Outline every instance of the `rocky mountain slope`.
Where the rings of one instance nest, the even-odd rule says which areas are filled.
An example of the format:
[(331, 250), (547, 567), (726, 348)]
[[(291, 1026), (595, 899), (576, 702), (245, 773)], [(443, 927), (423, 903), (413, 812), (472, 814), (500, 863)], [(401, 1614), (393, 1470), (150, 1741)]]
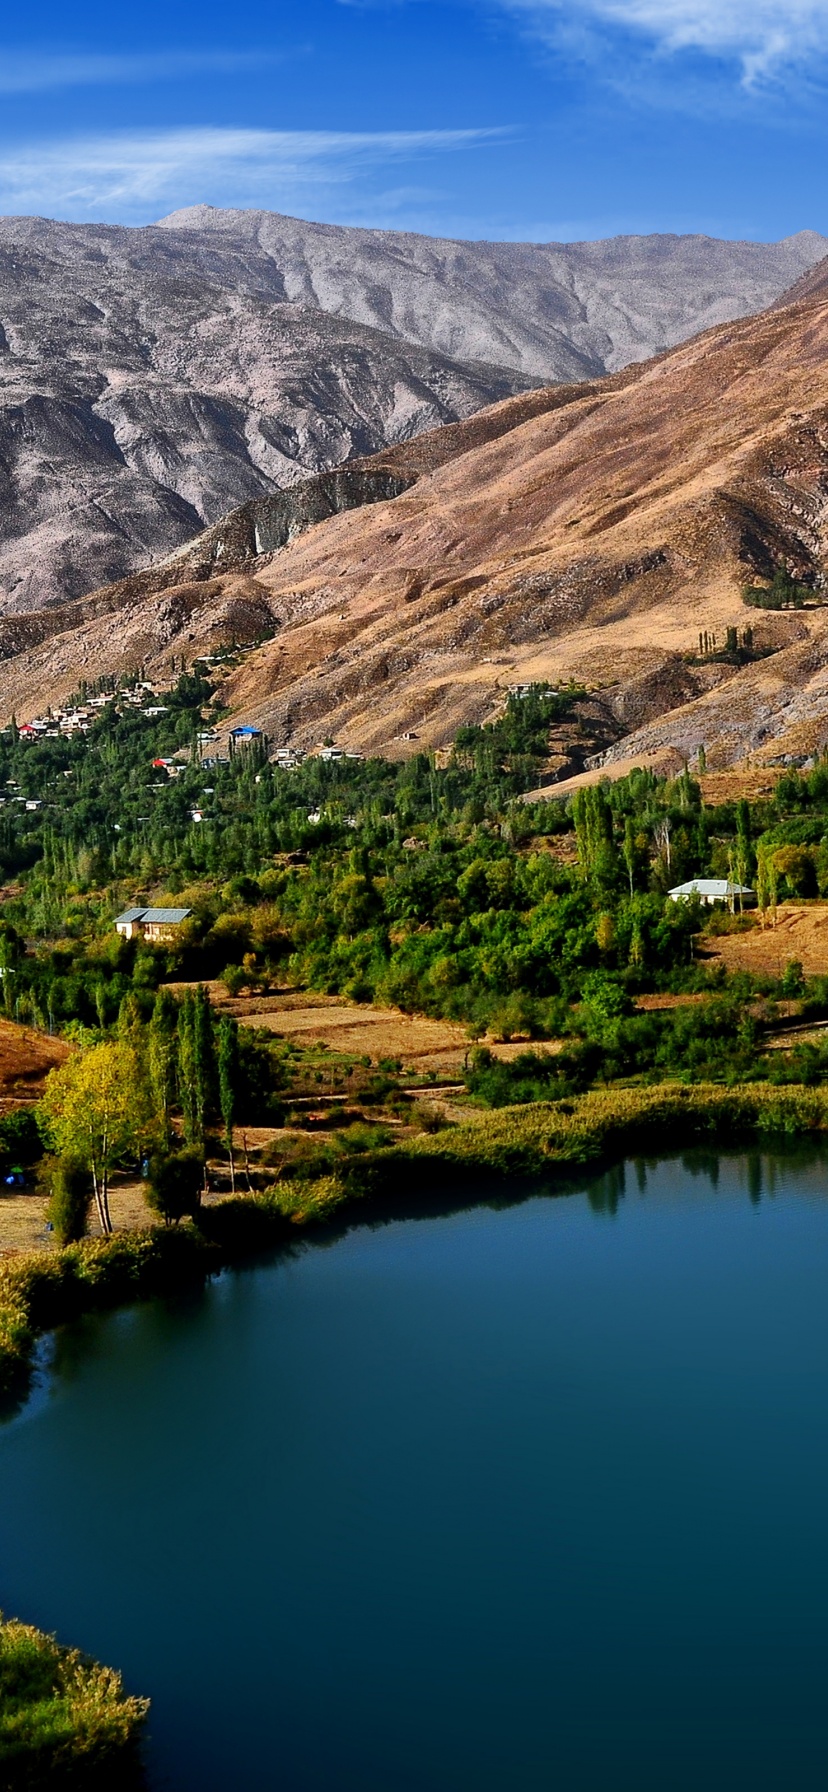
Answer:
[(201, 207), (142, 230), (11, 218), (0, 221), (0, 614), (60, 604), (163, 556), (240, 503), (460, 417), (545, 379), (580, 380), (642, 356), (720, 318), (743, 314), (775, 298), (826, 252), (828, 241), (807, 231), (778, 244), (724, 243), (704, 238), (628, 238), (583, 245), (473, 244), (314, 225), (265, 213), (214, 212)]
[[(352, 748), (401, 754), (450, 742), (459, 724), (496, 714), (508, 687), (537, 679), (583, 682), (592, 692), (581, 732), (620, 760), (671, 751), (692, 758), (703, 743), (712, 767), (754, 754), (775, 759), (809, 754), (828, 737), (828, 319), (828, 266), (797, 303), (708, 331), (688, 344), (602, 380), (531, 391), (293, 489), (246, 503), (162, 564), (58, 611), (5, 619), (0, 630), (0, 706), (8, 713), (65, 694), (81, 677), (145, 662), (161, 673), (229, 638), (263, 640), (227, 682), (225, 696), (236, 717), (262, 725), (278, 741), (308, 747), (329, 736)], [(799, 612), (768, 612), (745, 607), (742, 589), (782, 566), (813, 587), (813, 603)], [(745, 664), (699, 650), (699, 638), (753, 628), (752, 655)]]
[(160, 225), (180, 237), (187, 230), (206, 252), (219, 246), (267, 265), (272, 296), (356, 321), (447, 355), (507, 366), (545, 382), (591, 378), (646, 358), (714, 324), (764, 309), (828, 253), (828, 239), (808, 230), (777, 243), (729, 242), (702, 236), (653, 235), (577, 243), (524, 243), (440, 240), (402, 232), (368, 230), (318, 224), (261, 211), (221, 210), (199, 205), (173, 214)]
[(234, 504), (480, 407), (533, 382), (512, 371), (458, 363), (437, 352), (398, 341), (367, 326), (273, 299), (251, 260), (220, 247), (210, 256), (189, 233), (180, 248), (176, 232), (112, 229), (9, 219), (0, 223), (0, 608), (28, 608), (80, 594), (182, 543)]

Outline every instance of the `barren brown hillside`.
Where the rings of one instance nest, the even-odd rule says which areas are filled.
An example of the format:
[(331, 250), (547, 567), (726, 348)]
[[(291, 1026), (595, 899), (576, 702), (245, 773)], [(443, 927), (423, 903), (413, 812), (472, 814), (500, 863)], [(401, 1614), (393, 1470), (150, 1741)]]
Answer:
[[(15, 623), (3, 625), (0, 701), (23, 712), (26, 691), (52, 695), (89, 670), (201, 651), (239, 605), (253, 619), (272, 616), (276, 636), (250, 656), (228, 684), (233, 712), (306, 747), (326, 735), (357, 749), (400, 752), (449, 740), (460, 722), (493, 714), (508, 685), (532, 679), (577, 679), (597, 689), (616, 730), (618, 756), (706, 745), (709, 764), (729, 764), (752, 752), (805, 754), (828, 735), (828, 612), (817, 605), (793, 615), (746, 610), (740, 587), (781, 563), (819, 589), (825, 560), (828, 481), (828, 273), (796, 304), (714, 330), (646, 364), (588, 386), (548, 388), (516, 399), (337, 474), (340, 488), (310, 486), (288, 518), (278, 496), (245, 506), (166, 565), (61, 611), (59, 635), (46, 639), (47, 617), (33, 619), (45, 638), (15, 654)], [(748, 624), (770, 656), (744, 668), (692, 662), (700, 632)], [(348, 495), (347, 480), (363, 480), (362, 498)]]

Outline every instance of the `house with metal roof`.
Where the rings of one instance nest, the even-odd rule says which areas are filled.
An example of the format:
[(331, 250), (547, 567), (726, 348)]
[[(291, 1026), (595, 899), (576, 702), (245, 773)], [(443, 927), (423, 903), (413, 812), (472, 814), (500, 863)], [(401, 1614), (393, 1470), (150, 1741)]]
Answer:
[(695, 897), (708, 907), (721, 902), (733, 909), (738, 901), (741, 908), (755, 906), (756, 896), (754, 890), (726, 879), (696, 878), (669, 890), (668, 895), (672, 901), (690, 900)]
[(130, 908), (115, 918), (115, 929), (125, 938), (141, 938), (151, 943), (156, 943), (174, 938), (176, 930), (192, 913), (191, 908), (157, 908)]

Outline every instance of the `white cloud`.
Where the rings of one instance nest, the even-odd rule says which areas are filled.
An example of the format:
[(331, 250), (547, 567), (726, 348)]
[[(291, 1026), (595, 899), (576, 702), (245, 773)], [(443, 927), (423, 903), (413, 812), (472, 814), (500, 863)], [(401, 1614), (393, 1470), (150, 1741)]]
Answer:
[(504, 134), (496, 130), (434, 130), (377, 133), (303, 132), (207, 128), (38, 142), (0, 150), (0, 212), (128, 222), (147, 221), (165, 211), (199, 202), (287, 210), (318, 200), (326, 188), (331, 194), (401, 161), (477, 146)]
[(19, 52), (0, 49), (0, 94), (13, 95), (85, 86), (140, 84), (210, 72), (242, 72), (284, 60), (279, 54), (265, 51), (246, 52), (224, 51), (174, 51), (151, 54), (116, 55), (108, 54)]
[(522, 14), (541, 34), (559, 36), (585, 26), (616, 26), (638, 35), (664, 54), (693, 50), (740, 65), (743, 80), (749, 85), (764, 77), (772, 77), (828, 52), (828, 0), (503, 0), (509, 10)]

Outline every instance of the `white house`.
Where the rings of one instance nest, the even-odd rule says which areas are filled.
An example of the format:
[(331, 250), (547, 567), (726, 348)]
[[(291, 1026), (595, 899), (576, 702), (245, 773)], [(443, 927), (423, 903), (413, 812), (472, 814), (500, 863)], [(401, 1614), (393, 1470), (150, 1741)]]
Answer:
[(726, 903), (732, 910), (738, 900), (742, 907), (752, 907), (756, 901), (755, 892), (751, 889), (726, 879), (706, 878), (696, 878), (669, 890), (669, 898), (674, 901), (689, 900), (696, 896), (704, 905), (711, 906), (717, 903)]
[(190, 908), (131, 908), (116, 917), (114, 924), (118, 933), (127, 938), (139, 937), (153, 943), (173, 938), (177, 928), (192, 912)]

